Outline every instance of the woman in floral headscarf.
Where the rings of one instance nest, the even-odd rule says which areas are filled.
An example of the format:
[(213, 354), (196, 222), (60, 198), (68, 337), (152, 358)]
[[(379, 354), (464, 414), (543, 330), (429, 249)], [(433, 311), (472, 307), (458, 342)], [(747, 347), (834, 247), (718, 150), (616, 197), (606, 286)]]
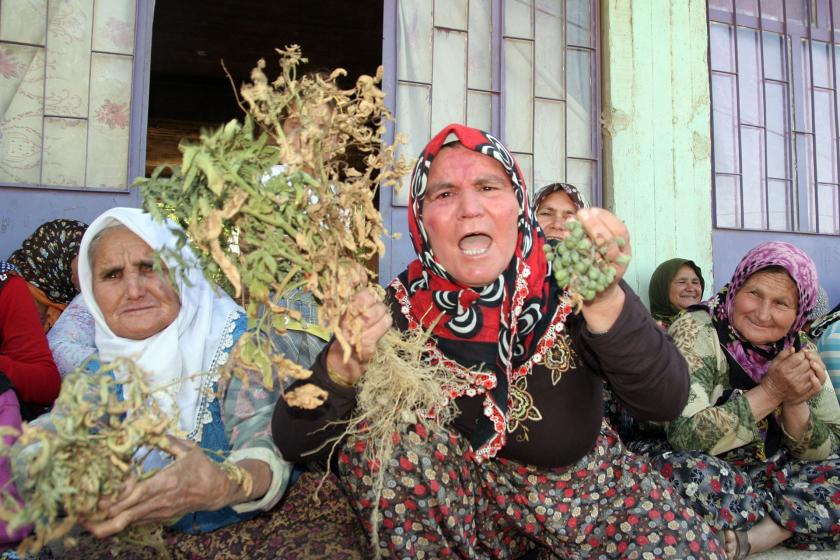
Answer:
[(588, 206), (577, 188), (571, 184), (559, 182), (550, 184), (542, 188), (535, 197), (534, 206), (536, 218), (547, 239), (560, 239), (566, 236), (565, 222), (576, 214), (578, 210), (582, 209)]
[(691, 396), (681, 416), (667, 427), (667, 439), (674, 450), (654, 455), (654, 463), (710, 524), (721, 531), (730, 560), (766, 550), (780, 543), (797, 548), (824, 549), (840, 547), (840, 461), (834, 455), (840, 448), (840, 408), (817, 352), (801, 330), (817, 299), (817, 276), (814, 264), (804, 252), (785, 242), (767, 242), (751, 250), (741, 261), (729, 283), (712, 300), (690, 309), (673, 323), (668, 331), (688, 362), (691, 373)]
[(12, 253), (8, 261), (17, 268), (18, 272), (27, 282), (41, 314), (44, 330), (49, 331), (64, 309), (79, 292), (79, 285), (77, 273), (78, 254), (82, 236), (87, 228), (86, 224), (75, 220), (57, 219), (43, 224), (37, 228), (35, 232), (25, 240), (20, 248)]
[[(363, 346), (344, 364), (340, 346), (334, 341), (318, 356), (310, 380), (331, 393), (324, 407), (303, 414), (279, 400), (275, 413), (275, 441), (286, 458), (306, 460), (326, 456), (330, 447), (321, 445), (341, 433), (340, 422), (355, 408), (357, 383), (382, 336), (393, 323), (401, 330), (431, 331), (430, 354), (470, 384), (461, 390), (445, 390), (461, 412), (446, 430), (428, 431), (419, 423), (393, 436), (395, 452), (384, 468), (385, 488), (378, 501), (373, 481), (379, 468), (364, 461), (365, 434), (348, 439), (337, 453), (338, 472), (378, 556), (405, 558), (514, 558), (536, 545), (562, 557), (601, 558), (656, 556), (718, 558), (719, 545), (708, 527), (650, 471), (648, 465), (627, 452), (602, 415), (602, 377), (610, 380), (616, 393), (632, 411), (649, 419), (673, 417), (683, 405), (687, 380), (686, 364), (621, 277), (626, 267), (616, 265), (617, 281), (577, 313), (570, 307), (567, 293), (554, 282), (519, 167), (507, 149), (489, 133), (451, 124), (430, 140), (416, 165), (411, 182), (409, 226), (417, 258), (389, 287), (389, 308), (364, 291), (356, 299), (366, 324), (360, 335)], [(611, 257), (630, 253), (627, 229), (614, 215), (602, 209), (587, 209), (577, 215), (590, 237), (603, 239)]]

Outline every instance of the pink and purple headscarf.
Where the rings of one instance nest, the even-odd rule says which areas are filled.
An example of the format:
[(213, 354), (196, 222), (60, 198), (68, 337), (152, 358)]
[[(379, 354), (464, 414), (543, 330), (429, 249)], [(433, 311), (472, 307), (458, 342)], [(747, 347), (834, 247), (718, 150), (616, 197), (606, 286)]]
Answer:
[[(767, 371), (769, 363), (785, 348), (799, 348), (799, 334), (816, 303), (818, 290), (818, 280), (815, 264), (808, 255), (798, 248), (788, 243), (775, 241), (764, 243), (752, 249), (745, 255), (736, 268), (730, 281), (713, 298), (702, 304), (710, 313), (716, 328), (720, 342), (744, 370), (755, 381), (759, 383)], [(752, 274), (772, 266), (782, 267), (790, 275), (796, 286), (798, 293), (797, 315), (788, 333), (780, 340), (768, 346), (754, 345), (742, 337), (731, 324), (735, 296)]]

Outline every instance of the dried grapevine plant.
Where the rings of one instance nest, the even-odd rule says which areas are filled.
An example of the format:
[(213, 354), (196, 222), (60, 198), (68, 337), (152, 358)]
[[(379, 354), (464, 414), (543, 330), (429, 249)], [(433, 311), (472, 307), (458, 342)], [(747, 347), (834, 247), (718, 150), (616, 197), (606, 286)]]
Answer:
[[(147, 478), (153, 471), (144, 472), (142, 466), (145, 456), (137, 450), (169, 449), (167, 434), (178, 434), (175, 420), (163, 413), (145, 381), (144, 373), (130, 360), (118, 360), (108, 364), (100, 364), (96, 374), (80, 369), (67, 375), (62, 381), (62, 390), (49, 417), (50, 425), (25, 425), (16, 446), (3, 445), (0, 454), (7, 456), (15, 463), (15, 483), (26, 501), (21, 505), (5, 492), (0, 507), (0, 518), (8, 522), (11, 530), (24, 525), (33, 525), (33, 534), (19, 544), (18, 553), (36, 553), (48, 542), (64, 537), (66, 546), (74, 543), (68, 532), (81, 520), (96, 520), (98, 503), (101, 498), (118, 494), (128, 477)], [(133, 526), (114, 538), (114, 547), (141, 545), (156, 547), (165, 555), (160, 525)], [(117, 382), (113, 373), (119, 369), (125, 377), (126, 382)]]
[[(303, 60), (297, 45), (279, 51), (280, 75), (270, 82), (262, 59), (252, 71), (251, 81), (240, 88), (240, 103), (246, 114), (243, 124), (235, 119), (217, 130), (203, 132), (198, 143), (182, 143), (182, 164), (170, 167), (172, 175), (164, 178), (161, 167), (148, 179), (139, 180), (147, 210), (159, 217), (164, 213), (187, 225), (186, 236), (197, 248), (207, 275), (212, 277), (221, 272), (230, 282), (236, 295), (245, 301), (251, 329), (237, 346), (238, 363), (261, 371), (264, 383), (271, 388), (273, 366), (287, 378), (305, 379), (310, 373), (283, 357), (272, 345), (270, 332), (283, 333), (294, 314), (276, 303), (278, 297), (302, 288), (319, 300), (319, 323), (334, 333), (348, 357), (354, 341), (345, 339), (337, 327), (344, 314), (353, 314), (350, 302), (355, 293), (370, 282), (371, 272), (364, 266), (383, 251), (384, 226), (375, 205), (376, 187), (396, 185), (408, 166), (395, 156), (396, 145), (387, 145), (382, 138), (389, 115), (378, 85), (383, 73), (380, 66), (376, 76), (359, 76), (354, 89), (340, 89), (335, 81), (346, 72), (338, 68), (328, 76), (313, 74), (297, 76), (297, 67)], [(290, 403), (308, 408), (320, 406), (327, 394), (308, 384), (284, 396)]]

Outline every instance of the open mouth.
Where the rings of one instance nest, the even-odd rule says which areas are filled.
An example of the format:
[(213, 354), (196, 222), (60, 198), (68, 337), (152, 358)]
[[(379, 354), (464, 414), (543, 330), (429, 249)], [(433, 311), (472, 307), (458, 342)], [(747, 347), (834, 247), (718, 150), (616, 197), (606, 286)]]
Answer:
[(487, 252), (492, 244), (492, 238), (486, 234), (478, 233), (471, 233), (461, 238), (458, 244), (459, 249), (466, 255), (471, 256), (478, 256)]

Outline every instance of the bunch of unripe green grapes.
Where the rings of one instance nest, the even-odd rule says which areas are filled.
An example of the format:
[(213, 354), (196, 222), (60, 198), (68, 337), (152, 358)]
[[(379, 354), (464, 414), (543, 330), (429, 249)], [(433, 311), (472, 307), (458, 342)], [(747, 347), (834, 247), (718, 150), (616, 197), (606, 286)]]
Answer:
[[(565, 225), (568, 235), (553, 245), (546, 244), (543, 248), (552, 267), (553, 274), (557, 283), (560, 288), (568, 288), (574, 299), (581, 301), (590, 301), (611, 285), (617, 273), (613, 263), (621, 265), (627, 264), (631, 258), (623, 253), (613, 261), (607, 259), (608, 243), (604, 243), (599, 247), (594, 244), (579, 221), (573, 218), (567, 221)], [(624, 246), (626, 240), (617, 236), (614, 240), (619, 249)]]

